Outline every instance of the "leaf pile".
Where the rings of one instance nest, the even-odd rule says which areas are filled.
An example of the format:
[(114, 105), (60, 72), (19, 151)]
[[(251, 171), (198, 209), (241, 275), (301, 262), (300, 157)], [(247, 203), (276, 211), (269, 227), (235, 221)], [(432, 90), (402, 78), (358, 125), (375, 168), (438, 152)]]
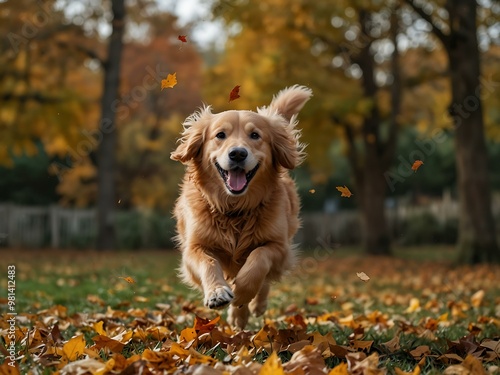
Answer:
[[(127, 301), (110, 307), (100, 296), (88, 295), (86, 299), (97, 304), (96, 311), (71, 312), (67, 306), (59, 305), (17, 314), (15, 331), (16, 367), (9, 366), (7, 349), (10, 344), (7, 313), (0, 320), (1, 352), (6, 358), (0, 368), (0, 374), (35, 373), (80, 374), (323, 374), (416, 374), (425, 373), (466, 374), (498, 373), (500, 362), (500, 294), (497, 276), (500, 268), (493, 266), (462, 267), (456, 268), (436, 262), (419, 263), (406, 260), (373, 258), (351, 258), (341, 259), (316, 252), (302, 258), (295, 273), (274, 288), (270, 298), (271, 306), (263, 318), (253, 320), (246, 331), (236, 331), (225, 322), (225, 311), (220, 315), (203, 307), (200, 298), (194, 300), (184, 294), (174, 295), (165, 303), (146, 305), (149, 298), (135, 295), (131, 304)], [(145, 280), (139, 275), (118, 277), (125, 288), (138, 288)], [(311, 268), (312, 260), (319, 261)], [(150, 289), (158, 288), (161, 281)]]

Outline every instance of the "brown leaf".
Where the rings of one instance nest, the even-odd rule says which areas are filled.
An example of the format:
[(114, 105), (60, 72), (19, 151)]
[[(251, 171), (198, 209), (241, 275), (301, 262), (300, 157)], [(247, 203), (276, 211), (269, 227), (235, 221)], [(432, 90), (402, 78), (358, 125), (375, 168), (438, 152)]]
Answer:
[(366, 273), (362, 272), (357, 272), (356, 274), (359, 279), (365, 282), (369, 281), (370, 279), (370, 278)]
[(239, 98), (240, 98), (239, 91), (241, 86), (237, 85), (231, 91), (229, 97), (229, 102), (230, 102)]
[(431, 352), (429, 346), (425, 345), (422, 345), (410, 351), (410, 353), (414, 358), (414, 359), (418, 360), (425, 356), (429, 355)]

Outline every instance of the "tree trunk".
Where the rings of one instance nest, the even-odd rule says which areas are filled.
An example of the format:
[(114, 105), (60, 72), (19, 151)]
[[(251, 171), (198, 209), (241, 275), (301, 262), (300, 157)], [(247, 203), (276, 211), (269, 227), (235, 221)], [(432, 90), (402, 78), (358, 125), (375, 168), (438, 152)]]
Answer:
[(486, 148), (481, 97), (480, 60), (477, 42), (476, 13), (476, 0), (449, 0), (446, 6), (450, 16), (450, 27), (449, 42), (446, 47), (449, 57), (449, 63), (451, 78), (452, 99), (449, 110), (453, 120), (455, 131), (455, 142), (457, 162), (458, 188), (461, 208), (460, 223), (459, 246), (461, 252), (460, 261), (464, 263), (495, 262), (500, 262), (500, 254), (497, 246), (494, 220), (491, 208), (491, 195), (489, 177), (487, 148)]
[(112, 11), (113, 15), (112, 30), (108, 47), (108, 58), (104, 65), (104, 83), (102, 101), (101, 117), (99, 128), (102, 138), (97, 152), (98, 174), (98, 196), (97, 200), (98, 210), (98, 234), (96, 247), (100, 250), (116, 249), (116, 236), (114, 214), (116, 204), (115, 185), (116, 132), (115, 115), (113, 103), (118, 97), (120, 66), (123, 43), (125, 10), (124, 0), (112, 0)]
[[(391, 90), (392, 100), (392, 114), (389, 126), (387, 139), (383, 140), (381, 134), (381, 120), (376, 101), (377, 95), (379, 89), (374, 78), (375, 65), (371, 50), (371, 42), (365, 42), (355, 61), (363, 72), (362, 85), (365, 96), (373, 100), (373, 105), (369, 115), (365, 118), (362, 129), (362, 133), (364, 145), (363, 163), (358, 163), (359, 157), (353, 159), (351, 154), (351, 165), (358, 169), (354, 174), (357, 186), (360, 194), (359, 199), (363, 224), (365, 253), (375, 255), (391, 255), (391, 242), (388, 223), (385, 213), (385, 200), (388, 187), (385, 176), (391, 164), (394, 155), (397, 135), (397, 117), (399, 113), (401, 92), (398, 53), (396, 38), (398, 26), (397, 10), (395, 8), (391, 22), (391, 32), (395, 46), (392, 63), (393, 83)], [(370, 35), (371, 16), (369, 12), (360, 9), (359, 17), (363, 35)], [(351, 149), (355, 147), (351, 133), (348, 137), (351, 141)]]

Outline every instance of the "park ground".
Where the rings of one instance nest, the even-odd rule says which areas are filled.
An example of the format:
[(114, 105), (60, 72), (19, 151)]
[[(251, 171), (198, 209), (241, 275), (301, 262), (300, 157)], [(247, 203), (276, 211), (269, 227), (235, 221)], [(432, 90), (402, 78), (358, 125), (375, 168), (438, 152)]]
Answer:
[[(456, 252), (453, 247), (398, 248), (394, 257), (367, 257), (356, 248), (336, 248), (303, 251), (294, 271), (272, 289), (268, 312), (261, 318), (252, 318), (245, 332), (236, 332), (225, 322), (225, 311), (210, 311), (203, 306), (201, 294), (181, 284), (176, 273), (180, 255), (174, 251), (97, 252), (90, 250), (38, 250), (2, 249), (0, 343), (3, 360), (0, 374), (32, 373), (37, 374), (134, 374), (192, 373), (197, 374), (440, 374), (491, 374), (500, 372), (500, 265), (459, 266), (454, 263)], [(15, 280), (15, 288), (8, 288), (9, 280)], [(15, 348), (15, 359), (11, 355), (10, 348)]]

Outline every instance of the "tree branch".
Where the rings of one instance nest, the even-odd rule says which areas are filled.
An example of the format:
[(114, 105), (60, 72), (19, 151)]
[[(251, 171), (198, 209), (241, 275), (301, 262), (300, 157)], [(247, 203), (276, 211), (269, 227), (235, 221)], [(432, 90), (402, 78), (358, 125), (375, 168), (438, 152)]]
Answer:
[(415, 4), (414, 0), (405, 0), (406, 3), (424, 20), (430, 25), (434, 34), (441, 42), (447, 50), (449, 45), (450, 41), (449, 36), (444, 33), (432, 20), (432, 17), (428, 14), (420, 7)]

